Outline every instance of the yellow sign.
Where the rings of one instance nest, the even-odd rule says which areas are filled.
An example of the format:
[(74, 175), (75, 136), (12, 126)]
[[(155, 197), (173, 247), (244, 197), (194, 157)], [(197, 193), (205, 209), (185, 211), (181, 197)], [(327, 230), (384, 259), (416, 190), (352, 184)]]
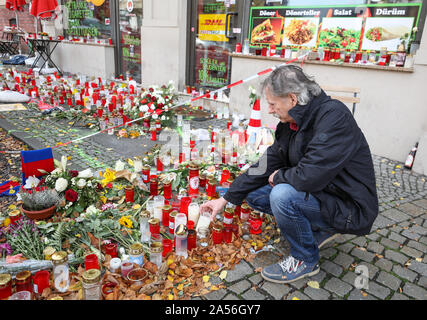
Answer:
[(226, 14), (199, 14), (199, 40), (205, 41), (209, 41), (228, 42), (228, 38), (226, 36)]

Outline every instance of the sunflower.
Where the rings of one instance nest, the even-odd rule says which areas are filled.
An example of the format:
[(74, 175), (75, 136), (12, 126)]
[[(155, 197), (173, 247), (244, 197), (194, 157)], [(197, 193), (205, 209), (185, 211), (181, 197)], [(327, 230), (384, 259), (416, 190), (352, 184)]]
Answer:
[(120, 218), (118, 222), (125, 227), (129, 229), (132, 229), (133, 225), (132, 219), (131, 221), (129, 214), (128, 216), (123, 216)]
[(115, 172), (115, 171), (109, 168), (108, 167), (103, 175), (104, 179), (101, 182), (102, 186), (104, 187), (108, 184), (116, 179)]

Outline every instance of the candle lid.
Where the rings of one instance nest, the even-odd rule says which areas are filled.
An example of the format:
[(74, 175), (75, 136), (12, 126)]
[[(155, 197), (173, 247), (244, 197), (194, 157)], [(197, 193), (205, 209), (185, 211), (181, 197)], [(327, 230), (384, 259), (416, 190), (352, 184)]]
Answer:
[(8, 284), (12, 279), (11, 275), (9, 274), (0, 274), (0, 286), (4, 286)]
[(135, 243), (130, 246), (130, 251), (129, 251), (131, 255), (137, 255), (142, 253), (143, 251), (143, 245), (140, 243)]
[(170, 205), (164, 205), (162, 209), (163, 210), (172, 210), (172, 206)]
[(178, 225), (175, 231), (175, 235), (183, 236), (187, 234), (188, 230), (187, 226), (183, 224), (179, 224), (181, 225)]
[(58, 251), (60, 252), (56, 252), (52, 255), (52, 259), (51, 257), (53, 263), (56, 264), (64, 263), (64, 262), (68, 261), (68, 256), (66, 252), (64, 251)]
[(158, 241), (154, 241), (156, 242), (152, 242), (150, 246), (150, 251), (153, 253), (159, 253), (163, 251), (163, 247), (162, 242)]
[(194, 170), (195, 170), (199, 169), (199, 165), (197, 163), (193, 162), (192, 162), (190, 163), (189, 164), (189, 169)]
[(179, 212), (175, 210), (171, 212), (170, 211), (169, 218), (173, 217), (171, 218), (175, 218), (178, 213)]
[(25, 281), (31, 276), (31, 272), (27, 270), (19, 272), (16, 275), (16, 281)]
[(146, 210), (142, 211), (141, 210), (140, 217), (143, 218), (149, 218), (151, 214), (150, 211)]
[(246, 209), (250, 209), (249, 205), (247, 203), (243, 203), (241, 206), (241, 209), (246, 210)]
[(7, 214), (11, 217), (16, 217), (20, 215), (21, 214), (20, 210), (14, 210), (8, 213), (10, 214)]
[(157, 218), (152, 218), (147, 222), (151, 225), (156, 225), (160, 223), (160, 220)]
[(221, 224), (222, 223), (217, 223), (213, 226), (213, 230), (215, 231), (219, 231), (218, 232), (222, 231), (223, 227)]
[(99, 282), (101, 275), (101, 271), (97, 269), (91, 269), (87, 270), (83, 273), (82, 278), (84, 283), (94, 283)]
[(56, 249), (50, 246), (46, 247), (43, 251), (43, 253), (46, 257), (46, 255), (48, 256), (52, 256), (56, 251)]

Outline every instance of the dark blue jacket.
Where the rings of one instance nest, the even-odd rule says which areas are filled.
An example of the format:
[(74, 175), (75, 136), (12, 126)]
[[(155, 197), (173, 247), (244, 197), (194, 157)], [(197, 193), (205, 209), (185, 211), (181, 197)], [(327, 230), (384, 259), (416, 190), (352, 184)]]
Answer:
[(366, 140), (349, 109), (340, 101), (332, 99), (322, 91), (320, 95), (312, 99), (310, 103), (304, 106), (298, 105), (290, 110), (289, 114), (295, 121), (298, 127), (296, 131), (291, 129), (289, 123), (279, 123), (275, 133), (275, 142), (267, 150), (257, 163), (253, 165), (244, 173), (237, 177), (224, 197), (228, 201), (236, 205), (240, 205), (249, 193), (267, 184), (269, 177), (275, 170), (279, 170), (274, 178), (274, 185), (285, 183), (292, 185), (296, 190), (312, 194), (320, 201), (322, 217), (326, 222), (338, 232), (360, 235), (368, 234), (378, 213), (378, 202), (375, 177), (371, 153)]

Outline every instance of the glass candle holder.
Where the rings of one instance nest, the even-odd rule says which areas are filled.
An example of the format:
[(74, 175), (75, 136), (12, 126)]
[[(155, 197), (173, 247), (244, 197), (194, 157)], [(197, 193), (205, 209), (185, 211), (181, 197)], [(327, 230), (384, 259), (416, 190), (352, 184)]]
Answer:
[(185, 258), (189, 257), (188, 256), (187, 249), (187, 237), (188, 233), (187, 226), (184, 224), (178, 224), (175, 230), (175, 252), (177, 256), (182, 256)]
[(65, 251), (58, 251), (53, 254), (52, 257), (53, 268), (54, 284), (55, 288), (60, 292), (66, 292), (69, 287), (69, 275), (68, 256)]
[(111, 259), (110, 262), (109, 268), (110, 272), (114, 273), (118, 272), (118, 271), (121, 266), (121, 259), (117, 257)]
[(8, 300), (9, 298), (12, 294), (12, 278), (10, 274), (0, 274), (0, 300)]
[(223, 221), (224, 225), (231, 226), (233, 222), (234, 213), (234, 209), (232, 208), (226, 208), (224, 212), (224, 219)]
[(196, 248), (197, 244), (197, 234), (195, 230), (191, 229), (189, 231), (188, 229), (187, 243), (187, 247), (188, 251), (191, 251), (192, 249)]
[(151, 238), (150, 247), (150, 262), (151, 262), (157, 265), (157, 267), (160, 267), (162, 263), (162, 256), (163, 248), (162, 239), (160, 235), (155, 235)]
[(150, 181), (150, 166), (143, 166), (142, 171), (142, 178), (144, 183), (149, 183)]
[(224, 224), (223, 231), (223, 237), (224, 243), (230, 243), (232, 242), (232, 238), (233, 234), (232, 225), (228, 225)]
[(167, 181), (168, 182), (163, 183), (163, 194), (166, 200), (167, 199), (171, 199), (172, 197), (172, 189), (171, 184), (172, 186), (171, 182)]
[(125, 189), (125, 201), (128, 202), (133, 203), (134, 201), (134, 196), (135, 192), (134, 191), (134, 187), (132, 186), (127, 186)]
[(149, 223), (149, 227), (150, 233), (151, 235), (156, 234), (160, 234), (160, 220), (156, 218), (152, 218), (147, 222)]
[(196, 227), (196, 231), (199, 231), (200, 228), (209, 228), (209, 227), (211, 220), (211, 213), (207, 211), (204, 211), (200, 213), (199, 219)]
[(161, 222), (162, 222), (163, 214), (162, 210), (163, 206), (164, 205), (160, 205), (157, 203), (155, 203), (153, 217), (157, 219)]
[(191, 195), (198, 194), (199, 190), (199, 166), (193, 163), (189, 165), (189, 188), (188, 192), (190, 196)]
[(169, 233), (173, 235), (174, 234), (175, 224), (175, 218), (178, 213), (177, 211), (172, 211), (169, 215)]
[(158, 182), (156, 178), (151, 178), (150, 181), (150, 195), (153, 196), (157, 196), (158, 194)]
[(146, 210), (150, 212), (150, 216), (152, 217), (154, 213), (154, 200), (148, 200), (146, 204)]
[(126, 279), (129, 272), (134, 269), (133, 263), (127, 260), (128, 261), (122, 261), (121, 266), (121, 273), (122, 277)]
[(169, 227), (169, 216), (172, 211), (172, 206), (170, 205), (166, 205), (162, 207), (162, 225), (166, 227)]
[(183, 213), (177, 213), (175, 217), (175, 233), (176, 235), (176, 230), (179, 225), (181, 225), (181, 224), (186, 226), (187, 224), (187, 215)]
[(129, 261), (138, 265), (141, 266), (144, 264), (144, 254), (143, 245), (140, 243), (134, 243), (130, 246), (129, 255)]
[(91, 269), (86, 271), (85, 271), (82, 276), (83, 298), (83, 300), (101, 300), (101, 274), (100, 270), (96, 269)]
[(162, 240), (163, 249), (162, 253), (162, 257), (164, 257), (170, 252), (173, 250), (173, 243), (171, 239), (168, 239), (166, 238)]
[(33, 277), (33, 292), (36, 294), (42, 294), (44, 289), (49, 287), (49, 278), (50, 274), (49, 271), (45, 270), (39, 270), (41, 271), (36, 272), (34, 276)]
[(147, 210), (145, 210), (140, 213), (140, 224), (141, 242), (144, 243), (149, 242), (150, 238), (150, 229), (148, 221), (149, 221), (150, 217), (150, 212)]
[(213, 243), (214, 245), (221, 244), (223, 240), (223, 228), (221, 224), (219, 223), (218, 223), (214, 225), (212, 233), (212, 237)]
[(188, 209), (188, 220), (194, 222), (194, 226), (195, 224), (196, 226), (199, 219), (200, 211), (200, 207), (198, 203), (194, 202), (193, 202), (189, 204)]
[(241, 205), (241, 212), (240, 217), (241, 221), (248, 221), (249, 219), (250, 212), (250, 208), (248, 204), (246, 203), (245, 203)]
[(15, 286), (16, 292), (24, 291), (28, 291), (31, 293), (33, 292), (33, 288), (32, 275), (30, 271), (26, 270), (17, 273), (15, 279)]
[(180, 203), (180, 207), (179, 212), (188, 215), (188, 206), (190, 205), (191, 201), (191, 197), (185, 196), (181, 198)]
[(105, 253), (109, 255), (113, 258), (117, 257), (117, 243), (109, 242), (111, 243), (106, 244), (105, 247)]
[(98, 258), (96, 254), (89, 254), (87, 255), (86, 255), (84, 260), (85, 270), (95, 269), (99, 269), (99, 263)]

